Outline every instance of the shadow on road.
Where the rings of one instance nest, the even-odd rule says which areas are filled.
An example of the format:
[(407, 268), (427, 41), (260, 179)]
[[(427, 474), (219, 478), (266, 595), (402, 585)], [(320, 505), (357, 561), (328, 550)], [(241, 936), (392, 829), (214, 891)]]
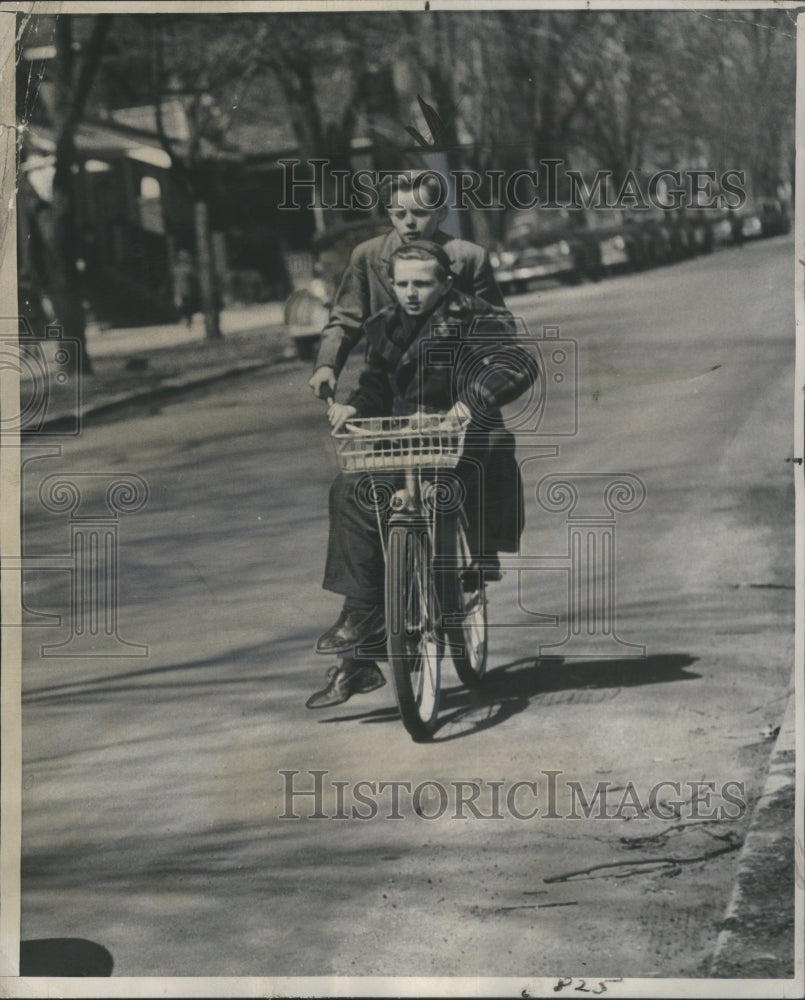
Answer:
[[(688, 654), (659, 654), (641, 659), (566, 661), (560, 657), (547, 659), (527, 658), (505, 664), (489, 672), (480, 688), (474, 691), (458, 686), (443, 691), (436, 741), (443, 742), (463, 737), (498, 725), (526, 708), (533, 699), (554, 692), (569, 692), (566, 702), (590, 700), (585, 693), (626, 687), (695, 679), (701, 675), (685, 670), (697, 660)], [(460, 729), (438, 736), (445, 728)]]
[[(77, 698), (104, 697), (132, 692), (159, 691), (184, 691), (196, 688), (232, 686), (255, 683), (255, 677), (265, 676), (265, 663), (273, 663), (278, 657), (277, 649), (296, 640), (296, 634), (289, 636), (279, 636), (271, 641), (226, 649), (202, 658), (123, 671), (116, 674), (109, 673), (98, 677), (80, 677), (76, 680), (27, 688), (23, 693), (23, 703), (71, 701)], [(275, 681), (285, 674), (273, 668), (270, 675)], [(108, 658), (98, 657), (96, 663), (101, 664), (108, 662)], [(233, 671), (242, 664), (244, 668), (239, 676)], [(250, 665), (260, 672), (256, 674), (247, 669)], [(92, 663), (94, 658), (88, 656), (85, 662)], [(195, 677), (186, 676), (195, 672)]]
[(20, 941), (20, 976), (106, 977), (111, 975), (114, 963), (112, 956), (106, 948), (89, 940), (78, 938), (52, 938)]
[[(549, 659), (530, 657), (504, 664), (490, 671), (479, 689), (470, 690), (461, 685), (442, 689), (439, 723), (433, 742), (444, 742), (468, 736), (500, 724), (527, 708), (533, 699), (567, 691), (566, 703), (605, 699), (593, 693), (611, 691), (614, 698), (620, 688), (695, 679), (701, 675), (687, 670), (698, 658), (686, 654), (670, 653), (650, 656), (641, 659), (566, 661), (559, 657)], [(391, 707), (320, 720), (323, 724), (359, 721), (365, 723), (400, 722), (397, 708)]]

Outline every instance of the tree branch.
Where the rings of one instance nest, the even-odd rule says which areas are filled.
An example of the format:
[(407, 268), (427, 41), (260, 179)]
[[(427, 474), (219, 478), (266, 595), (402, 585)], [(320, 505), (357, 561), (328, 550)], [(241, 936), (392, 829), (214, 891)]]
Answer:
[(151, 97), (155, 112), (156, 133), (164, 152), (169, 156), (174, 173), (188, 188), (192, 190), (192, 180), (188, 167), (176, 150), (165, 129), (163, 111), (163, 102), (164, 72), (162, 38), (158, 19), (149, 18), (146, 22), (152, 56), (150, 66), (150, 81)]
[(98, 15), (93, 25), (89, 39), (84, 50), (84, 55), (75, 89), (72, 95), (71, 105), (67, 122), (69, 127), (73, 127), (83, 116), (84, 108), (96, 74), (104, 47), (105, 41), (112, 23), (112, 15)]

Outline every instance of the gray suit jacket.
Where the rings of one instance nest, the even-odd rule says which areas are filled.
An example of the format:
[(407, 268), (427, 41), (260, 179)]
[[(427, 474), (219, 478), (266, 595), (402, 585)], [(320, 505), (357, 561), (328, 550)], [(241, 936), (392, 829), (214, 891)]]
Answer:
[[(387, 234), (368, 240), (355, 247), (332, 304), (329, 322), (324, 329), (314, 368), (330, 366), (338, 375), (346, 362), (348, 355), (361, 339), (363, 323), (371, 316), (386, 307), (397, 303), (388, 272), (389, 261), (393, 252), (402, 242), (396, 231), (392, 230)], [(454, 287), (457, 291), (480, 298), (494, 306), (504, 307), (505, 303), (495, 280), (486, 250), (480, 245), (437, 231), (431, 239), (442, 246), (450, 259), (454, 278)]]

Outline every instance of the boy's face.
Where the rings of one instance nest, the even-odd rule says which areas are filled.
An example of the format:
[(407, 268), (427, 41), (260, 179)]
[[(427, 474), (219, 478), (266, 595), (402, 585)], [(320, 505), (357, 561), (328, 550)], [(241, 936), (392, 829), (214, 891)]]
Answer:
[(404, 243), (416, 240), (430, 240), (435, 233), (445, 213), (443, 208), (428, 208), (428, 192), (420, 191), (415, 195), (411, 190), (398, 190), (393, 196), (392, 201), (387, 210), (392, 226)]
[(398, 259), (394, 263), (393, 288), (398, 301), (405, 312), (412, 316), (427, 315), (449, 289), (452, 279), (448, 277), (444, 277), (437, 260), (412, 260)]

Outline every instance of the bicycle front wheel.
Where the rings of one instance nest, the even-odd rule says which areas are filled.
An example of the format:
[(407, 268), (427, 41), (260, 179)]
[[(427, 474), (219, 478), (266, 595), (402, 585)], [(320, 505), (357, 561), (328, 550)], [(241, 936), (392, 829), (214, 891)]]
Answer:
[(438, 636), (440, 616), (434, 583), (432, 542), (427, 523), (423, 522), (392, 524), (389, 529), (386, 558), (386, 622), (388, 655), (394, 679), (397, 702), (404, 726), (416, 742), (431, 739), (437, 720), (440, 688), (440, 654)]

